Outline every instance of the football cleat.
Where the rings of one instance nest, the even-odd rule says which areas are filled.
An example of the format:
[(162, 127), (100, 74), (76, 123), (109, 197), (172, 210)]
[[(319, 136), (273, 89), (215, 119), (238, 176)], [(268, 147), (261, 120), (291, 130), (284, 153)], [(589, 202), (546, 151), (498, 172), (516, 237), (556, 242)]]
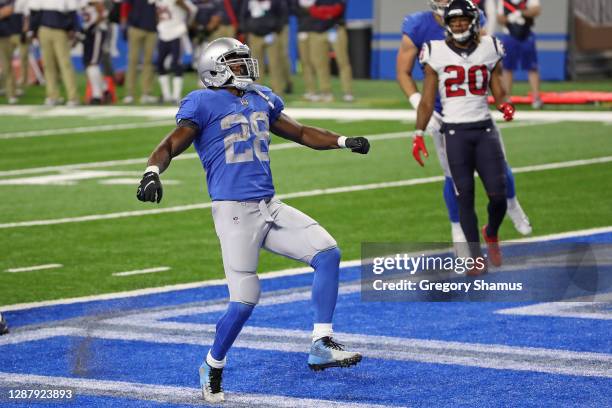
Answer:
[(524, 235), (528, 235), (532, 233), (532, 227), (528, 218), (524, 211), (516, 199), (513, 204), (508, 203), (507, 214), (511, 220), (515, 228), (520, 234)]
[(222, 386), (222, 376), (223, 368), (216, 368), (212, 367), (205, 362), (199, 367), (200, 383), (204, 400), (211, 403), (219, 403), (224, 401), (224, 394)]
[(308, 365), (311, 370), (318, 371), (333, 367), (349, 367), (355, 365), (361, 361), (362, 357), (361, 353), (345, 351), (343, 345), (335, 342), (331, 337), (327, 336), (314, 341), (312, 344), (308, 360)]
[(475, 265), (466, 272), (466, 275), (470, 277), (475, 277), (489, 273), (488, 272), (488, 268), (487, 264), (486, 259), (484, 259), (484, 263), (482, 267), (480, 267), (477, 265)]
[(0, 315), (0, 335), (8, 334), (9, 332), (8, 324), (7, 323), (4, 317), (1, 313)]
[(488, 257), (492, 265), (498, 267), (502, 265), (502, 257), (501, 250), (499, 246), (499, 241), (497, 236), (488, 236), (486, 231), (488, 226), (486, 224), (482, 229), (482, 235), (487, 245), (488, 251)]

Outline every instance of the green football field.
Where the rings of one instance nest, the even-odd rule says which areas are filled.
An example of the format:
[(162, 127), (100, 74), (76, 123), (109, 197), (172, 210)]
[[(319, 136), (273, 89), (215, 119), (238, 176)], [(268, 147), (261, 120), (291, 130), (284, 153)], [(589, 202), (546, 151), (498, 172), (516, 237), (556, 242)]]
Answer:
[[(136, 201), (135, 192), (149, 153), (172, 127), (173, 117), (130, 117), (96, 114), (61, 117), (45, 109), (41, 115), (8, 115), (0, 108), (0, 305), (83, 296), (197, 281), (223, 277), (219, 246), (213, 227), (203, 170), (191, 147), (163, 175), (164, 200), (158, 205)], [(316, 152), (273, 136), (271, 159), (277, 192), (289, 204), (316, 218), (339, 242), (345, 260), (358, 259), (363, 241), (402, 241), (437, 242), (450, 240), (450, 230), (442, 197), (441, 173), (431, 140), (427, 142), (431, 155), (424, 169), (412, 160), (409, 133), (414, 124), (395, 120), (359, 120), (340, 117), (336, 120), (306, 120), (302, 122), (331, 129), (347, 135), (368, 135), (373, 146), (370, 155), (362, 156), (343, 151)], [(563, 122), (562, 117), (548, 122), (522, 121), (501, 125), (509, 162), (514, 169), (518, 196), (531, 221), (536, 236), (612, 225), (612, 128), (610, 122)], [(261, 273), (303, 265), (262, 251), (259, 269)], [(507, 219), (501, 230), (502, 239), (520, 238)], [(119, 276), (113, 273), (164, 267), (162, 272)], [(481, 188), (477, 200), (480, 221), (484, 220), (486, 201)], [(54, 268), (19, 272), (6, 272), (15, 269), (48, 264), (62, 265)]]

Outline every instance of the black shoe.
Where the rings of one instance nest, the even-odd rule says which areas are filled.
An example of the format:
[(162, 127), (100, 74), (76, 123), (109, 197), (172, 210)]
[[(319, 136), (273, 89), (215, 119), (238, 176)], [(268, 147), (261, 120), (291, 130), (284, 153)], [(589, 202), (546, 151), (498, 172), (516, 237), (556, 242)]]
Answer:
[(8, 324), (6, 322), (5, 318), (0, 313), (0, 335), (8, 334), (9, 332)]

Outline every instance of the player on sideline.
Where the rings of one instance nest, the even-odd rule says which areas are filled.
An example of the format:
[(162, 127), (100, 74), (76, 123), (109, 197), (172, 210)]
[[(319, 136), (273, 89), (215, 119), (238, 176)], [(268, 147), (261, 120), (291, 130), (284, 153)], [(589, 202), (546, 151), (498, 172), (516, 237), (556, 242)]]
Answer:
[(200, 369), (200, 380), (204, 398), (211, 403), (225, 400), (221, 383), (226, 354), (259, 301), (260, 285), (256, 272), (260, 248), (309, 264), (314, 268), (312, 295), (314, 310), (314, 327), (308, 365), (314, 370), (355, 365), (362, 359), (359, 353), (346, 351), (333, 339), (332, 322), (338, 291), (340, 252), (335, 241), (326, 230), (310, 217), (275, 198), (269, 155), (270, 131), (279, 136), (317, 150), (348, 148), (357, 153), (368, 154), (369, 141), (362, 137), (346, 138), (328, 130), (302, 125), (283, 113), (284, 102), (269, 89), (253, 83), (259, 76), (258, 61), (252, 58), (249, 47), (232, 38), (220, 38), (210, 43), (202, 56), (199, 73), (207, 89), (193, 91), (182, 101), (177, 116), (177, 127), (159, 145), (150, 156), (147, 167), (137, 192), (140, 201), (161, 201), (162, 187), (159, 176), (169, 165), (172, 158), (178, 155), (193, 143), (206, 171), (215, 229), (220, 241), (224, 267), (230, 294), (229, 308), (217, 323), (214, 343)]
[[(182, 39), (188, 32), (188, 22), (197, 14), (197, 7), (192, 4), (190, 0), (155, 0), (158, 23), (157, 24), (157, 30), (159, 39), (157, 53), (157, 63), (158, 79), (162, 95), (162, 103), (168, 103), (177, 104), (182, 97), (183, 83), (183, 52)], [(170, 70), (173, 75), (171, 86), (169, 71), (167, 67), (167, 59), (170, 58)]]
[[(425, 73), (422, 98), (418, 106), (414, 143), (423, 143), (422, 137), (434, 111), (437, 91), (440, 97), (444, 114), (442, 127), (443, 143), (459, 207), (459, 220), (466, 237), (472, 258), (482, 257), (474, 199), (475, 190), (474, 171), (478, 172), (489, 198), (488, 211), (488, 223), (481, 230), (488, 247), (489, 263), (499, 267), (502, 262), (498, 241), (498, 231), (507, 209), (506, 165), (500, 138), (489, 111), (487, 100), (489, 85), (499, 110), (504, 114), (504, 120), (512, 121), (515, 110), (513, 105), (508, 102), (502, 83), (502, 60), (504, 52), (501, 42), (493, 36), (480, 36), (479, 11), (470, 0), (452, 0), (445, 10), (444, 18), (447, 40), (428, 41), (424, 44), (418, 56)], [(486, 268), (478, 269), (474, 268), (467, 273), (473, 276), (486, 272)], [(422, 162), (418, 150), (415, 160)]]
[[(413, 67), (419, 50), (426, 42), (434, 40), (441, 40), (445, 39), (444, 12), (450, 0), (428, 0), (433, 11), (425, 11), (412, 14), (405, 17), (402, 27), (403, 36), (402, 41), (397, 57), (397, 81), (409, 100), (415, 111), (421, 99), (421, 95), (412, 76)], [(458, 206), (445, 153), (440, 130), (443, 114), (442, 107), (438, 95), (436, 98), (435, 111), (431, 120), (428, 124), (427, 129), (432, 136), (440, 164), (445, 176), (443, 194), (451, 224), (452, 239), (454, 243), (465, 242), (466, 238), (459, 222)], [(508, 213), (517, 231), (524, 235), (530, 234), (532, 229), (528, 219), (520, 205), (516, 196), (514, 178), (511, 169), (506, 163), (506, 167), (508, 206)], [(421, 138), (417, 138), (413, 147), (413, 153), (416, 157), (421, 150), (426, 156), (428, 155)], [(480, 26), (486, 24), (486, 18), (480, 13)], [(457, 250), (461, 247), (456, 245)]]
[(82, 0), (80, 12), (82, 18), (84, 34), (83, 47), (84, 45), (83, 60), (87, 76), (91, 89), (91, 97), (90, 104), (95, 105), (111, 101), (105, 100), (104, 96), (107, 90), (107, 86), (102, 74), (100, 67), (100, 58), (102, 54), (108, 31), (108, 14), (105, 8), (103, 0)]

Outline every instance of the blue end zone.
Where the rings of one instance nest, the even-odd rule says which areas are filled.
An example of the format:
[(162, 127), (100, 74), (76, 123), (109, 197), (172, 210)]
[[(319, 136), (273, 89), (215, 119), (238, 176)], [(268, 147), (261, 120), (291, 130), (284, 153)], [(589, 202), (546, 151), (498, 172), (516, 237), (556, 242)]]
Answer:
[[(306, 368), (308, 345), (286, 338), (274, 344), (286, 347), (280, 352), (276, 346), (266, 349), (269, 337), (243, 333), (251, 343), (230, 349), (223, 384), (227, 394), (242, 393), (259, 396), (273, 395), (304, 399), (324, 399), (344, 403), (380, 404), (384, 406), (439, 407), (474, 406), (497, 407), (518, 406), (557, 407), (562, 405), (611, 406), (612, 379), (601, 374), (554, 374), (554, 367), (542, 373), (519, 353), (511, 361), (522, 363), (522, 369), (494, 368), (437, 360), (422, 362), (417, 358), (398, 358), (383, 340), (363, 346), (364, 351), (383, 351), (384, 358), (366, 357), (357, 367), (313, 373)], [(185, 315), (155, 321), (179, 324), (178, 328), (152, 333), (172, 339), (161, 342), (99, 338), (89, 329), (109, 314), (118, 315), (128, 311), (150, 312), (152, 308), (171, 309), (205, 301), (225, 300), (227, 289), (220, 285), (129, 298), (41, 308), (5, 313), (15, 332), (0, 338), (0, 374), (63, 377), (87, 382), (112, 381), (160, 386), (188, 388), (196, 392), (199, 382), (197, 370), (209, 347), (210, 332), (189, 332), (194, 326), (181, 331), (180, 324), (215, 324), (222, 311)], [(364, 302), (358, 290), (340, 295), (335, 317), (334, 331), (376, 338), (386, 336), (400, 342), (416, 339), (416, 344), (459, 344), (469, 350), (476, 346), (528, 348), (536, 353), (539, 347), (553, 355), (573, 352), (596, 368), (612, 355), (609, 320), (500, 314), (495, 311), (530, 303)], [(254, 330), (299, 330), (306, 335), (311, 328), (312, 314), (309, 300), (293, 300), (281, 304), (259, 305), (246, 325)], [(73, 317), (88, 317), (83, 336), (64, 335), (17, 342), (20, 335), (39, 332), (34, 328), (25, 326), (35, 324), (55, 325)], [(87, 395), (78, 392), (73, 406), (149, 407), (154, 406), (176, 407), (185, 405), (141, 400), (124, 396)], [(264, 293), (282, 290), (294, 295), (312, 285), (312, 273), (261, 280)], [(554, 242), (612, 243), (612, 232), (576, 238), (559, 239)], [(362, 274), (359, 266), (342, 269), (341, 282), (358, 282)], [(140, 330), (115, 324), (111, 329), (122, 335), (136, 334)], [(550, 241), (531, 246), (536, 253), (552, 246)], [(58, 407), (57, 403), (36, 403), (36, 407)], [(496, 360), (495, 352), (485, 351), (486, 358)], [(406, 342), (404, 353), (409, 353), (413, 343)], [(180, 336), (198, 340), (194, 343), (181, 340)], [(509, 276), (516, 272), (504, 272), (493, 276)], [(517, 251), (519, 247), (509, 247), (508, 252)], [(0, 406), (7, 405), (0, 395)], [(473, 358), (485, 358), (478, 353)], [(460, 352), (449, 353), (451, 358)], [(0, 381), (0, 394), (4, 386)]]
[[(316, 398), (340, 401), (347, 403), (354, 402), (374, 404), (431, 407), (483, 406), (490, 407), (524, 406), (553, 407), (562, 401), (563, 405), (606, 406), (610, 396), (601, 390), (609, 389), (612, 383), (609, 379), (544, 374), (414, 362), (365, 359), (360, 365), (351, 369), (313, 373), (305, 366), (306, 354), (301, 350), (291, 353), (234, 348), (228, 358), (232, 362), (224, 372), (224, 388), (237, 393), (262, 393), (299, 398)], [(92, 379), (187, 387), (197, 387), (198, 379), (197, 368), (207, 348), (187, 345), (165, 345), (135, 342), (95, 340), (88, 345), (98, 359), (90, 364), (84, 378)], [(52, 339), (5, 347), (5, 364), (10, 368), (6, 372), (80, 378), (72, 372), (74, 363), (64, 357), (72, 355), (82, 338), (61, 337)], [(142, 406), (135, 402), (121, 400), (125, 406)], [(476, 383), (479, 389), (486, 385), (486, 392), (473, 392)]]

